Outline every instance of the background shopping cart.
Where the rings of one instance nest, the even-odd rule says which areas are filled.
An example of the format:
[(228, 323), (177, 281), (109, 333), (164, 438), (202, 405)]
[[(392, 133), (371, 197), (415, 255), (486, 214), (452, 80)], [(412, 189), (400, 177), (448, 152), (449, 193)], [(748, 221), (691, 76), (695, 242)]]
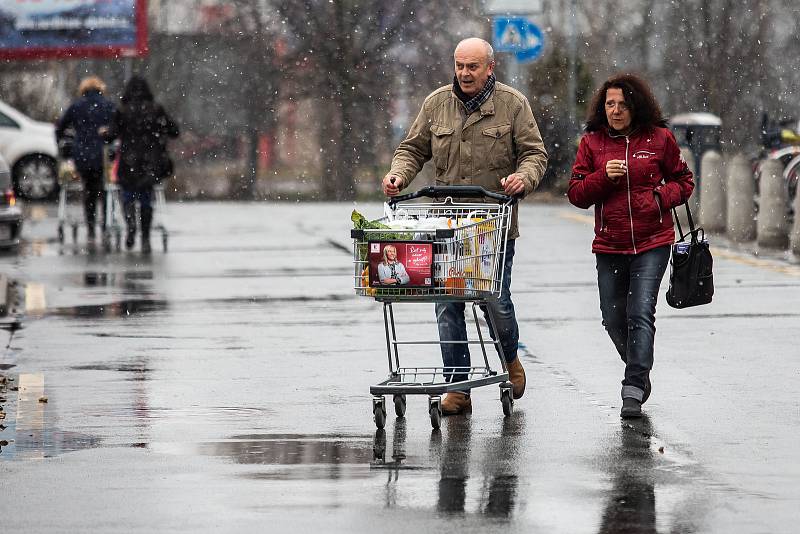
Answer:
[[(79, 228), (86, 225), (83, 210), (83, 200), (84, 187), (80, 177), (77, 173), (71, 160), (64, 160), (59, 162), (59, 181), (60, 187), (57, 211), (58, 222), (57, 233), (59, 242), (64, 244), (66, 230), (70, 228), (73, 242), (77, 244)], [(117, 251), (121, 249), (122, 219), (118, 188), (113, 167), (114, 163), (115, 149), (113, 145), (105, 145), (103, 151), (104, 211), (101, 215), (104, 221), (101, 239), (104, 250), (108, 252), (113, 248)]]

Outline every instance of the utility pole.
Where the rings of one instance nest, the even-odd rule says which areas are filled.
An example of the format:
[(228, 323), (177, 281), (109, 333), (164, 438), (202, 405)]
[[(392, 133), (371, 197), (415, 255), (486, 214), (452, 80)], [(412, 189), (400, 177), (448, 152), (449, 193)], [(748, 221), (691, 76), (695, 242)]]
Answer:
[(569, 0), (569, 20), (567, 21), (568, 37), (568, 81), (567, 94), (568, 114), (570, 129), (570, 139), (574, 138), (579, 129), (576, 115), (577, 57), (576, 5), (578, 0)]

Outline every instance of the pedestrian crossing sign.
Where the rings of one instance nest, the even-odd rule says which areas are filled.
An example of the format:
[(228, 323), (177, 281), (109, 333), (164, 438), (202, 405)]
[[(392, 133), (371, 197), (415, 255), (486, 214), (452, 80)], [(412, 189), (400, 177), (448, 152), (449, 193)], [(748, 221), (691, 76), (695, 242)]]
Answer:
[(496, 17), (493, 21), (493, 46), (496, 52), (514, 53), (518, 61), (522, 62), (535, 60), (542, 54), (544, 46), (544, 37), (540, 28), (525, 17)]

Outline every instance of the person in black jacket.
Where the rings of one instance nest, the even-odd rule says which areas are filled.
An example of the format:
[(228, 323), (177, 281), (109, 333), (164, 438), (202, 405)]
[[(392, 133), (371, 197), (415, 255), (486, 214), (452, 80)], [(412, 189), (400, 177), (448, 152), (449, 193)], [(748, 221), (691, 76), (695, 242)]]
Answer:
[[(71, 104), (58, 122), (56, 130), (57, 141), (62, 141), (70, 129), (74, 134), (70, 156), (74, 160), (76, 169), (83, 183), (84, 197), (83, 196), (88, 238), (92, 242), (95, 238), (96, 211), (98, 200), (104, 208), (103, 141), (98, 129), (109, 125), (116, 107), (103, 96), (107, 86), (99, 77), (91, 76), (82, 80), (78, 89), (79, 98)], [(102, 217), (102, 224), (105, 225), (105, 217)]]
[(135, 204), (139, 202), (140, 227), (141, 231), (141, 248), (143, 253), (151, 253), (150, 231), (153, 215), (153, 185), (172, 174), (173, 167), (167, 151), (167, 141), (169, 137), (176, 138), (179, 134), (178, 127), (165, 111), (162, 106), (155, 102), (153, 95), (145, 79), (135, 74), (127, 83), (121, 98), (121, 106), (114, 115), (105, 137), (109, 141), (119, 138), (121, 142), (117, 175), (120, 188), (127, 229), (125, 245), (130, 250), (135, 244), (137, 222)]

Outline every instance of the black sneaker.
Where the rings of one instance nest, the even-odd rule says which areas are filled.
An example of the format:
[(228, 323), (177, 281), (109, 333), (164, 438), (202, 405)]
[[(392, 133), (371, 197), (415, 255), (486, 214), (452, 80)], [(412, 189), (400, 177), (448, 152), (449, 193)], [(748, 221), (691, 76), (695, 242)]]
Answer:
[(623, 405), (620, 414), (622, 418), (637, 418), (642, 417), (641, 402), (633, 398), (623, 398)]

